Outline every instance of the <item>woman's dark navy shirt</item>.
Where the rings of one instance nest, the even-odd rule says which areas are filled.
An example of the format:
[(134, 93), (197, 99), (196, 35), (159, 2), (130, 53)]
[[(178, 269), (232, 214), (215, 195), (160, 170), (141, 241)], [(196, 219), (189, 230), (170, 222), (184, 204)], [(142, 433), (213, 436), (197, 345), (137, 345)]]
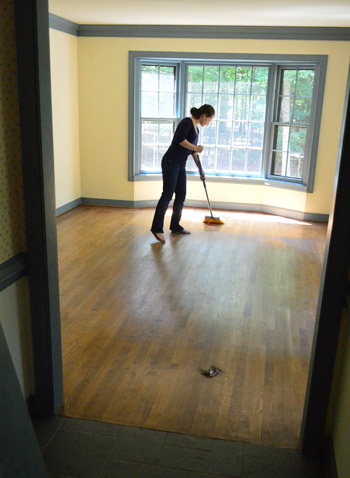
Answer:
[(166, 160), (179, 163), (185, 162), (190, 154), (191, 154), (195, 151), (182, 147), (179, 143), (186, 139), (192, 144), (197, 145), (198, 139), (198, 133), (190, 117), (187, 117), (181, 120), (176, 129), (172, 142), (170, 146), (162, 158)]

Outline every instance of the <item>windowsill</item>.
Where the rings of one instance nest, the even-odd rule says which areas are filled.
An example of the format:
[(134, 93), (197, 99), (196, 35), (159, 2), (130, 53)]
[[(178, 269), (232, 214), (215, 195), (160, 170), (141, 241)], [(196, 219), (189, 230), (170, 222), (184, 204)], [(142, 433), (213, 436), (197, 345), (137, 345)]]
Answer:
[[(237, 177), (217, 175), (206, 175), (206, 182), (234, 183), (239, 184), (260, 185), (264, 186), (275, 187), (285, 189), (290, 189), (302, 192), (307, 192), (307, 186), (302, 184), (292, 182), (273, 180), (275, 179), (266, 179), (258, 177)], [(161, 173), (142, 173), (144, 174), (139, 174), (128, 180), (131, 181), (161, 181), (162, 177)], [(187, 179), (191, 181), (198, 181), (200, 175), (190, 172), (192, 171), (187, 171)]]

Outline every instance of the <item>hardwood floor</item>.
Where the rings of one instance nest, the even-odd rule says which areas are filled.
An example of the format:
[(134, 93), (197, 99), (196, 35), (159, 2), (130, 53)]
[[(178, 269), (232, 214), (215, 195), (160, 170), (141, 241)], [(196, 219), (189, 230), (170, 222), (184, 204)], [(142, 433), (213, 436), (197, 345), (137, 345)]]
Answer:
[[(154, 209), (131, 209), (81, 206), (58, 218), (58, 233), (65, 415), (141, 427), (284, 447), (297, 448), (303, 408), (326, 233), (326, 224), (304, 222), (263, 214), (221, 211), (217, 213), (226, 223), (222, 227), (202, 224), (206, 210), (185, 209), (182, 224), (193, 232), (189, 237), (166, 234), (167, 244), (157, 243), (149, 231)], [(210, 380), (199, 373), (199, 369), (215, 365), (224, 372)]]

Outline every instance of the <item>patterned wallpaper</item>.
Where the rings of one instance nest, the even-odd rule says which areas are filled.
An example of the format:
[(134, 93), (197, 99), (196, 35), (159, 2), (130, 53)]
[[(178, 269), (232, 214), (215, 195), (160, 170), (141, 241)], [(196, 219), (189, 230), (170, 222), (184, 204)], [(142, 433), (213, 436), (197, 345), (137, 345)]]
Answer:
[(13, 0), (0, 1), (0, 7), (0, 264), (26, 249), (23, 197), (20, 138), (18, 102), (16, 66), (16, 57), (14, 23)]

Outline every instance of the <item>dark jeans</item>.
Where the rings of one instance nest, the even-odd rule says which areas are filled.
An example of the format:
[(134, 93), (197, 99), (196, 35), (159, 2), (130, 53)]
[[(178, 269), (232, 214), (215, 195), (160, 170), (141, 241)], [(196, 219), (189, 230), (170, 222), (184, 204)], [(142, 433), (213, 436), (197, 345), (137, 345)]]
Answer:
[(171, 218), (170, 229), (175, 232), (183, 230), (183, 227), (179, 224), (186, 195), (186, 177), (185, 162), (178, 163), (164, 159), (162, 161), (163, 187), (163, 191), (160, 199), (157, 205), (151, 229), (152, 232), (163, 233), (164, 217), (171, 199), (175, 191), (175, 199), (173, 207), (173, 213)]

